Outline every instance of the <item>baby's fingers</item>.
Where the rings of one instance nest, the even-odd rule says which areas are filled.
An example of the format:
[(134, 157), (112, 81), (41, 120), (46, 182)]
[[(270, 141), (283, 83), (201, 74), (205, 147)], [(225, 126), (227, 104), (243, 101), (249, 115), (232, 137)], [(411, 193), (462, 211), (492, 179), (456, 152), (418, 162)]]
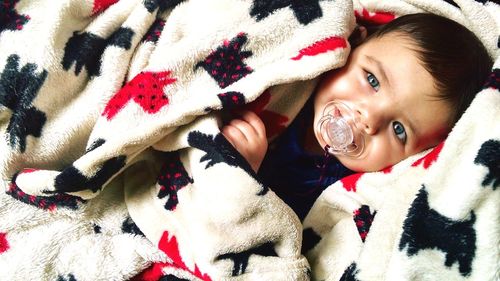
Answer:
[(246, 138), (242, 131), (238, 128), (230, 124), (225, 126), (224, 126), (221, 131), (225, 138), (230, 142), (232, 146), (236, 148), (240, 146), (241, 141), (246, 141)]
[(241, 118), (249, 124), (251, 125), (251, 126), (259, 137), (264, 138), (266, 137), (266, 131), (264, 123), (258, 115), (252, 111), (243, 111), (241, 114)]
[(246, 140), (250, 140), (254, 138), (259, 136), (258, 132), (254, 127), (254, 126), (245, 120), (239, 119), (233, 119), (230, 123), (230, 125), (237, 128), (242, 132), (245, 137)]

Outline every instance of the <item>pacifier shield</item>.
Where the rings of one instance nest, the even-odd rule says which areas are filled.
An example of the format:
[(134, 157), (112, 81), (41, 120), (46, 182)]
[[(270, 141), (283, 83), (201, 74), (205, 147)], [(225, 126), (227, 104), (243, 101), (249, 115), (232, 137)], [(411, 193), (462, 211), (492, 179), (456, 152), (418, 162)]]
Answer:
[(356, 125), (359, 121), (358, 117), (353, 110), (343, 103), (335, 101), (332, 101), (327, 104), (324, 109), (322, 118), (318, 121), (319, 136), (326, 145), (325, 150), (329, 153), (336, 155), (345, 155), (351, 157), (357, 157), (364, 151), (364, 131), (359, 129)]

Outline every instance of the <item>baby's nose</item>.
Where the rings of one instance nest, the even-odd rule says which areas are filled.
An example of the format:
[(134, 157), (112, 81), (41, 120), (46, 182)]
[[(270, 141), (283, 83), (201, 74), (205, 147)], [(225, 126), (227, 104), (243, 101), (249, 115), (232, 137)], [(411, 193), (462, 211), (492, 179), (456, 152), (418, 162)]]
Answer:
[(360, 128), (358, 128), (362, 130), (368, 135), (373, 135), (377, 133), (380, 128), (383, 121), (383, 109), (379, 107), (371, 107), (369, 108), (362, 108), (356, 109), (356, 114), (358, 115)]

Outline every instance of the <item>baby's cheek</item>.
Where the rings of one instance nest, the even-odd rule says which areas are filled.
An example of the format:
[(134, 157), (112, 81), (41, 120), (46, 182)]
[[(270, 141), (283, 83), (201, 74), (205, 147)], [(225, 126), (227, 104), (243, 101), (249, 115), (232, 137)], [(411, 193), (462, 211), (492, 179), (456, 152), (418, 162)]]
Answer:
[(364, 160), (351, 158), (346, 156), (336, 156), (340, 163), (350, 170), (357, 172), (365, 172), (366, 170), (366, 161)]
[(358, 172), (370, 172), (379, 171), (393, 164), (395, 160), (394, 153), (390, 148), (390, 146), (380, 143), (376, 142), (372, 142), (366, 146), (364, 152), (357, 158), (351, 158), (347, 156), (339, 156), (337, 157), (342, 164), (349, 169)]

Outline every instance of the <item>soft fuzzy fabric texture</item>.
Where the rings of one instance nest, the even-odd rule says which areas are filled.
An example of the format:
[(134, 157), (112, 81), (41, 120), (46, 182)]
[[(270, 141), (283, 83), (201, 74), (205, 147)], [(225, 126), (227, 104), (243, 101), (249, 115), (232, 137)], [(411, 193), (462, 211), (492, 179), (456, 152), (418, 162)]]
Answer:
[(500, 59), (496, 62), (489, 80), (445, 142), (435, 149), (418, 155), (382, 172), (353, 175), (329, 187), (317, 201), (302, 225), (290, 208), (272, 192), (272, 187), (263, 186), (243, 158), (220, 133), (221, 117), (235, 107), (251, 108), (264, 120), (269, 138), (275, 137), (290, 123), (312, 92), (319, 74), (343, 66), (351, 49), (347, 39), (355, 27), (355, 19), (383, 24), (400, 15), (425, 11), (450, 17), (475, 31), (494, 59), (499, 57), (500, 6), (484, 1), (389, 0), (385, 1), (317, 0), (312, 1), (154, 0), (36, 1), (8, 0), (0, 12), (0, 78), (0, 169), (6, 193), (0, 193), (0, 280), (247, 280), (493, 280), (499, 277), (499, 222), (500, 96), (498, 92)]

